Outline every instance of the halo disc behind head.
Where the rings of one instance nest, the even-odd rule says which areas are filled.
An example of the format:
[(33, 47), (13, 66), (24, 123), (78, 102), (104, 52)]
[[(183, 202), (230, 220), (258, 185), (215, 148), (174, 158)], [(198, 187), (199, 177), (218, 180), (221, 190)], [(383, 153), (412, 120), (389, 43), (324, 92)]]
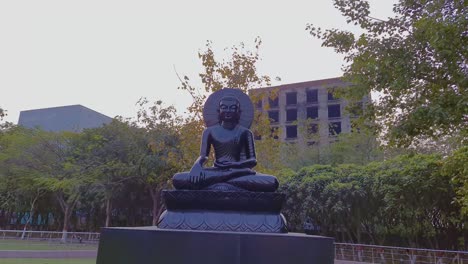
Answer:
[(240, 116), (239, 124), (247, 128), (250, 128), (254, 117), (254, 107), (248, 95), (243, 92), (239, 89), (229, 88), (224, 88), (211, 94), (207, 99), (204, 105), (203, 112), (204, 123), (208, 127), (215, 125), (219, 123), (219, 115), (218, 111), (219, 103), (222, 98), (226, 96), (234, 96), (239, 100), (241, 113)]

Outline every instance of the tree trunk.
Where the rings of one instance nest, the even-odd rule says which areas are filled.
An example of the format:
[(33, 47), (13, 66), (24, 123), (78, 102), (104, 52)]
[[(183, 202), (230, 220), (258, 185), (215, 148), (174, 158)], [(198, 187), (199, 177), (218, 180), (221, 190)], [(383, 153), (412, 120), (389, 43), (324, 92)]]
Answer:
[(68, 225), (69, 225), (70, 211), (71, 211), (69, 207), (70, 206), (66, 206), (65, 208), (64, 217), (64, 221), (63, 225), (62, 234), (61, 242), (66, 243), (67, 239)]
[(110, 223), (111, 215), (111, 201), (112, 200), (108, 199), (106, 201), (106, 216), (105, 227), (109, 227)]
[(29, 212), (29, 216), (24, 226), (23, 231), (21, 238), (22, 240), (26, 237), (25, 236), (27, 229), (28, 225), (32, 220), (34, 213), (35, 204), (40, 195), (40, 192), (37, 193), (37, 194), (31, 202), (30, 210)]
[(62, 237), (61, 242), (65, 243), (67, 240), (67, 233), (69, 228), (70, 220), (73, 210), (74, 209), (79, 197), (74, 197), (76, 198), (67, 201), (64, 199), (63, 194), (57, 194), (57, 199), (64, 214), (62, 234)]
[(21, 238), (23, 240), (25, 239), (27, 228), (29, 223), (32, 219), (34, 212), (32, 207), (31, 210), (30, 210), (28, 219), (27, 219), (25, 224), (23, 230)]

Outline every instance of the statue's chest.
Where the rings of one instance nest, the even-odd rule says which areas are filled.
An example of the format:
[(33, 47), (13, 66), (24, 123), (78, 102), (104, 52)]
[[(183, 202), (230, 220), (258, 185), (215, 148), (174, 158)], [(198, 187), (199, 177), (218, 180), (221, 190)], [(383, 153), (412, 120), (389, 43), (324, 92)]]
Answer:
[(227, 130), (223, 129), (223, 130), (219, 129), (215, 129), (212, 133), (212, 139), (214, 144), (216, 145), (221, 144), (230, 145), (230, 147), (236, 146), (241, 144), (242, 133), (239, 129)]

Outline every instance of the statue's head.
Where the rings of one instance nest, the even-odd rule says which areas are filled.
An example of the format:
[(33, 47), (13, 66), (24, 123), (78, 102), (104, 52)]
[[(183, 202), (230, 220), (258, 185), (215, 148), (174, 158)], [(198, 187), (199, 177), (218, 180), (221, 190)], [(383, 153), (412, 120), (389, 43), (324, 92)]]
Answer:
[(228, 95), (223, 97), (220, 99), (218, 107), (219, 119), (221, 121), (239, 122), (241, 112), (240, 105), (238, 98), (232, 95)]

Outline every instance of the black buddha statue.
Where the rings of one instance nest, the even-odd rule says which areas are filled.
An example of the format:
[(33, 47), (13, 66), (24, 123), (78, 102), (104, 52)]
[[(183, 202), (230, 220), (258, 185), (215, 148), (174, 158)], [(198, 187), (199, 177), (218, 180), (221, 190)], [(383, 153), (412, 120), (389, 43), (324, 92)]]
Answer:
[[(158, 227), (164, 229), (199, 230), (247, 232), (282, 233), (287, 232), (286, 221), (281, 213), (284, 195), (277, 192), (278, 184), (276, 177), (255, 172), (253, 168), (257, 165), (253, 135), (249, 128), (253, 119), (253, 105), (248, 96), (239, 89), (225, 88), (210, 95), (205, 103), (203, 113), (205, 124), (207, 128), (203, 131), (200, 154), (189, 172), (176, 173), (173, 177), (172, 182), (176, 190), (164, 190), (162, 194), (167, 210), (160, 216)], [(210, 148), (213, 147), (215, 159), (212, 167), (203, 167), (209, 156)]]
[[(252, 168), (257, 165), (253, 134), (248, 128), (239, 123), (242, 110), (242, 106), (239, 99), (233, 93), (227, 93), (224, 88), (225, 94), (217, 103), (218, 123), (208, 127), (203, 131), (200, 154), (199, 158), (195, 162), (190, 171), (176, 174), (173, 178), (173, 184), (176, 189), (200, 190), (216, 190), (237, 191), (241, 190), (259, 192), (274, 192), (278, 187), (278, 182), (276, 177), (255, 172)], [(208, 158), (211, 146), (213, 146), (215, 157), (214, 166), (208, 168), (202, 167)]]

